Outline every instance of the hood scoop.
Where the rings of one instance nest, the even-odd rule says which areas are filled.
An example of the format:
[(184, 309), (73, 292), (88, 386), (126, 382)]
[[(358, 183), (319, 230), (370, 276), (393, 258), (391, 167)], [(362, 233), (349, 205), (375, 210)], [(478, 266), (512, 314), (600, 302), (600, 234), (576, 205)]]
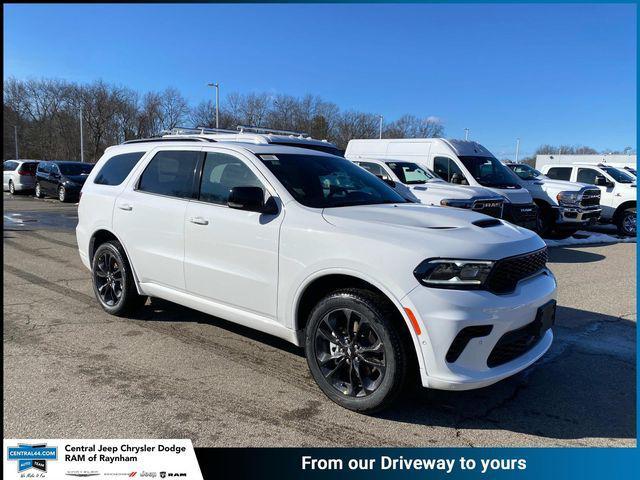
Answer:
[(493, 219), (483, 219), (472, 222), (473, 225), (483, 228), (486, 228), (498, 226), (502, 225), (502, 223), (500, 220), (492, 218)]

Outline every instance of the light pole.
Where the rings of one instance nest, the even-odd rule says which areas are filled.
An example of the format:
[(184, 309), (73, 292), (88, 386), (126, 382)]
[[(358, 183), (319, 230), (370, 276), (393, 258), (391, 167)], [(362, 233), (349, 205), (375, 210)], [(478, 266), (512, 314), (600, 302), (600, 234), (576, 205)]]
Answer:
[(214, 87), (216, 89), (215, 100), (215, 111), (216, 129), (219, 128), (219, 83), (208, 83), (209, 88), (210, 87)]
[(383, 116), (381, 115), (379, 115), (379, 139), (382, 139), (383, 121)]
[(515, 159), (515, 163), (518, 163), (519, 152), (520, 138), (517, 138), (516, 141), (516, 146)]
[(84, 153), (83, 132), (83, 115), (82, 106), (80, 106), (79, 113), (80, 135), (80, 159), (84, 164)]
[(469, 128), (466, 128), (464, 129), (465, 133), (465, 141), (469, 140), (468, 139), (469, 132)]
[(14, 125), (14, 132), (15, 150), (15, 159), (17, 160), (19, 159), (18, 142), (17, 125)]

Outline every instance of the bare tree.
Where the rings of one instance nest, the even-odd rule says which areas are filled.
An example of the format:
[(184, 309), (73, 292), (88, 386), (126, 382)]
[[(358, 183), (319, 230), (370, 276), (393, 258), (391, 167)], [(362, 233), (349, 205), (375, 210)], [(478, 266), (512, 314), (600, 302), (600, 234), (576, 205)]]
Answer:
[(190, 111), (188, 103), (178, 90), (172, 87), (169, 87), (160, 94), (160, 113), (161, 111), (160, 123), (161, 129), (168, 130), (182, 125), (189, 115)]

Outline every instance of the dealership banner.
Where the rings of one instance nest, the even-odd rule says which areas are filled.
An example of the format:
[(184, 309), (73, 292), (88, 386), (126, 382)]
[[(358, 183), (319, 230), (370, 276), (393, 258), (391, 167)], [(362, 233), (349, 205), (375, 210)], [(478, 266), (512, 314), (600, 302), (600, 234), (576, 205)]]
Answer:
[(109, 440), (103, 439), (4, 439), (3, 477), (5, 480), (14, 479), (63, 479), (84, 478), (107, 479), (130, 478), (203, 480), (191, 441), (183, 439), (138, 440), (130, 439)]

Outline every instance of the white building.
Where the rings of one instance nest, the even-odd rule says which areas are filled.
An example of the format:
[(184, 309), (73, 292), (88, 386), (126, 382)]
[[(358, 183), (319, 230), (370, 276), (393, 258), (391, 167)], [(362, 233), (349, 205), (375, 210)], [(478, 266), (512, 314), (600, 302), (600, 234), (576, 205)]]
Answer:
[(539, 170), (545, 165), (550, 164), (563, 164), (586, 163), (603, 163), (610, 164), (614, 166), (622, 167), (626, 166), (636, 168), (637, 159), (637, 155), (621, 154), (613, 155), (615, 154), (555, 154), (551, 155), (537, 155), (536, 158), (535, 168)]

